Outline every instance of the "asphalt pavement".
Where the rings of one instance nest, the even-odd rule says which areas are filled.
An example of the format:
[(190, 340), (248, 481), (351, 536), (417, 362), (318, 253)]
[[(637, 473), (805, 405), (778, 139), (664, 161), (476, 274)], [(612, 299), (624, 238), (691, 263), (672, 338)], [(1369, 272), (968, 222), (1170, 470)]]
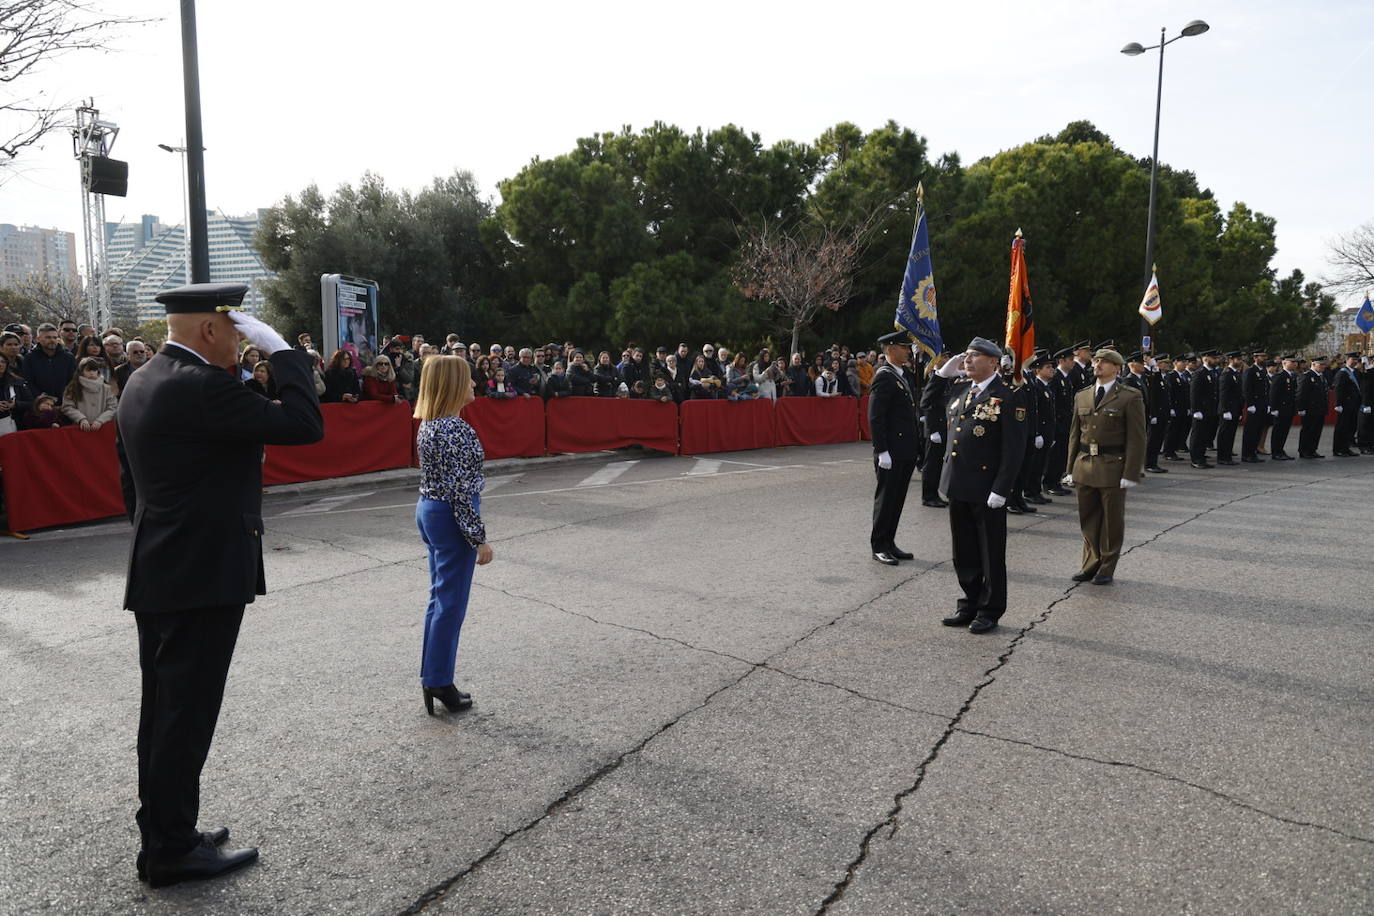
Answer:
[(268, 594), (248, 609), (202, 791), (202, 827), (229, 825), (233, 842), (260, 846), (260, 863), (216, 881), (152, 890), (135, 878), (135, 735), (139, 686), (133, 618), (120, 609), (129, 529), (110, 521), (0, 543), (0, 913), (908, 914), (913, 913), (1368, 913), (1374, 910), (1374, 608), (1370, 598), (1373, 457), (1273, 463), (1200, 471), (1178, 462), (1129, 495), (1125, 553), (1112, 586), (1071, 583), (1081, 549), (1072, 496), (1009, 522), (1010, 609), (997, 630), (983, 637), (939, 625), (956, 598), (945, 512), (921, 507), (915, 480), (898, 543), (917, 557), (893, 569), (873, 562), (866, 548), (873, 482), (868, 443), (677, 458), (630, 451), (573, 461), (493, 462), (483, 506), (496, 560), (477, 572), (456, 682), (475, 696), (471, 713), (427, 717), (418, 686), (420, 629), (429, 582), (414, 518), (414, 474), (402, 472), (271, 492), (265, 499)]

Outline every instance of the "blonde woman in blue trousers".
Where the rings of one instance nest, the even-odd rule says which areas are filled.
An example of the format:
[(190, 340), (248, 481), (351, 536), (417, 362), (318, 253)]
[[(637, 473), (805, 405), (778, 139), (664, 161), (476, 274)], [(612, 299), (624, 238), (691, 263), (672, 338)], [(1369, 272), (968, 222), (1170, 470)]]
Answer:
[(425, 619), (421, 669), (423, 697), (427, 712), (433, 716), (436, 698), (452, 713), (472, 707), (471, 695), (455, 688), (454, 673), (461, 629), (466, 613), (475, 566), (490, 563), (493, 557), (480, 514), (480, 493), (484, 485), (482, 445), (472, 428), (459, 414), (476, 397), (468, 361), (458, 356), (432, 356), (425, 359), (414, 416), (421, 420), (417, 440), (421, 477), (416, 514), (417, 525), (428, 552), (431, 587)]

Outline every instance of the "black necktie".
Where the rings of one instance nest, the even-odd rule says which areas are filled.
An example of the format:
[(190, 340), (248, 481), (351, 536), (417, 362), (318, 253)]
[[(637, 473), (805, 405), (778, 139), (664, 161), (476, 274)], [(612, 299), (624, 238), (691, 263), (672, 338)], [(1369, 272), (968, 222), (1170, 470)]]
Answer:
[(1099, 407), (1103, 398), (1105, 390), (1103, 386), (1098, 386), (1096, 389), (1094, 399), (1094, 407)]

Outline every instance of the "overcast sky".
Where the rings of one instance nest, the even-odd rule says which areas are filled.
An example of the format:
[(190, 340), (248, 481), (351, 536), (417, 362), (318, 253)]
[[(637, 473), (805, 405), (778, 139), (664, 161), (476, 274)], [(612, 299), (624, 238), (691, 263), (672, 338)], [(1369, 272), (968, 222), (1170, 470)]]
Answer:
[[(1155, 43), (1163, 26), (1172, 37), (1191, 19), (1205, 19), (1212, 31), (1167, 47), (1160, 160), (1195, 172), (1226, 209), (1238, 199), (1278, 220), (1277, 269), (1324, 273), (1326, 239), (1374, 219), (1374, 182), (1368, 160), (1374, 145), (1374, 4), (1367, 0), (1139, 2), (768, 2), (700, 0), (691, 4), (604, 2), (447, 3), (394, 0), (384, 3), (201, 0), (198, 8), (208, 205), (236, 215), (269, 205), (315, 181), (326, 191), (374, 170), (393, 187), (415, 189), (456, 168), (471, 170), (486, 194), (532, 159), (565, 153), (579, 136), (662, 120), (689, 129), (733, 123), (760, 134), (764, 142), (813, 140), (828, 126), (846, 119), (869, 131), (891, 118), (927, 137), (932, 156), (957, 150), (966, 164), (1086, 118), (1135, 156), (1150, 154), (1157, 57), (1119, 54), (1126, 42)], [(182, 221), (179, 159), (156, 146), (179, 143), (185, 132), (178, 4), (169, 0), (103, 0), (108, 10), (163, 19), (125, 32), (114, 54), (67, 57), (32, 80), (55, 100), (93, 98), (103, 117), (122, 127), (112, 155), (130, 162), (130, 196), (105, 202), (111, 221), (153, 212), (170, 224)], [(80, 231), (80, 193), (69, 137), (60, 133), (24, 156), (0, 186), (0, 221)]]

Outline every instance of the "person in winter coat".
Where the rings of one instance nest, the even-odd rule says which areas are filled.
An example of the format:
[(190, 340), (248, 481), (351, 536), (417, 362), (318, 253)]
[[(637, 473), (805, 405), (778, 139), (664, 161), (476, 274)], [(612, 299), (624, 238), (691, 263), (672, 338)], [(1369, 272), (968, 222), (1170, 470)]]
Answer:
[(506, 399), (520, 397), (519, 393), (507, 382), (506, 370), (502, 367), (497, 367), (494, 371), (492, 378), (488, 380), (486, 396), (493, 399)]
[(654, 382), (649, 386), (647, 397), (654, 400), (666, 403), (674, 403), (676, 399), (673, 390), (664, 373), (656, 371), (654, 375)]
[(0, 353), (0, 436), (17, 430), (20, 418), (32, 407), (33, 396), (27, 381), (17, 374), (6, 356)]
[(322, 397), (326, 390), (326, 386), (324, 378), (324, 366), (322, 358), (318, 352), (312, 349), (307, 349), (306, 352), (310, 359), (313, 379), (317, 397)]
[(723, 386), (723, 382), (718, 373), (711, 365), (704, 355), (699, 354), (695, 359), (695, 365), (689, 377), (690, 395), (691, 399), (714, 399), (720, 397)]
[(271, 364), (268, 360), (260, 360), (254, 365), (251, 377), (243, 382), (244, 386), (268, 400), (275, 400), (277, 395), (275, 379), (272, 377)]
[(376, 358), (372, 367), (364, 371), (362, 383), (362, 400), (379, 400), (389, 402), (400, 402), (406, 399), (399, 392), (394, 366), (395, 360), (385, 353)]
[(571, 390), (570, 381), (563, 362), (559, 361), (553, 364), (552, 370), (545, 384), (544, 395), (546, 399), (561, 398), (571, 396)]
[(757, 391), (757, 397), (761, 399), (776, 400), (777, 396), (776, 374), (773, 369), (772, 361), (768, 350), (764, 349), (759, 352), (757, 360), (750, 365), (750, 377)]
[(118, 402), (111, 385), (102, 378), (103, 358), (85, 357), (78, 363), (78, 373), (68, 385), (63, 395), (62, 413), (71, 424), (78, 425), (84, 431), (95, 431), (115, 417)]
[(785, 396), (815, 396), (814, 381), (803, 361), (801, 353), (793, 353), (787, 371), (790, 384), (785, 392)]
[(602, 350), (598, 357), (598, 363), (593, 372), (596, 384), (596, 396), (601, 397), (615, 397), (623, 380), (611, 361), (609, 352)]
[(586, 397), (596, 396), (596, 380), (590, 368), (586, 363), (584, 354), (580, 351), (574, 351), (572, 358), (572, 363), (569, 367), (568, 374), (571, 396)]
[(36, 398), (27, 412), (20, 417), (19, 428), (24, 429), (39, 429), (60, 428), (62, 424), (62, 415), (55, 396), (40, 393)]
[(341, 402), (354, 403), (360, 399), (361, 391), (360, 381), (355, 369), (353, 357), (347, 350), (340, 349), (335, 352), (324, 375), (326, 390), (321, 402), (337, 403)]
[(854, 397), (859, 397), (864, 390), (859, 372), (857, 360), (850, 358), (848, 362), (847, 370), (844, 377), (847, 385), (847, 391), (841, 392)]

